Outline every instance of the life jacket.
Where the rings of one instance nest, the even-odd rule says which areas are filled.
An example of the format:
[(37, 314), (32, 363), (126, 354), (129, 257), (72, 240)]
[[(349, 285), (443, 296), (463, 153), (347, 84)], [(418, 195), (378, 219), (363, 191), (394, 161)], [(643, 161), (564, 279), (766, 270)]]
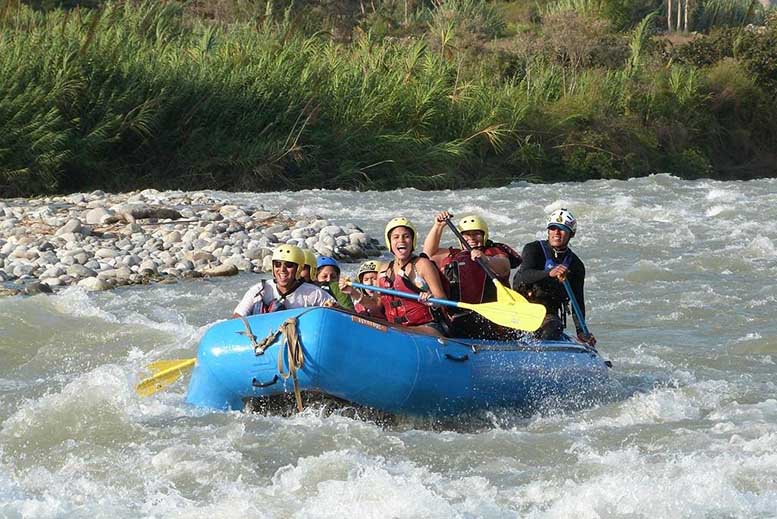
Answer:
[[(387, 294), (381, 294), (380, 299), (384, 309), (385, 317), (388, 322), (405, 326), (416, 326), (430, 323), (436, 321), (430, 307), (420, 302)], [(384, 275), (378, 277), (378, 287), (387, 288), (411, 294), (419, 294), (421, 290), (413, 281), (404, 276), (395, 276), (393, 269), (394, 262), (392, 259)], [(410, 262), (414, 265), (419, 257), (413, 257)]]
[[(294, 287), (290, 291), (283, 295), (275, 298), (267, 304), (262, 298), (254, 304), (250, 315), (263, 314), (286, 310), (285, 301), (286, 298), (302, 285), (302, 281), (298, 280)], [(262, 287), (256, 295), (261, 294), (267, 287), (266, 282), (262, 280)]]
[[(535, 300), (542, 303), (547, 307), (558, 309), (558, 314), (565, 326), (566, 324), (566, 306), (569, 300), (566, 292), (559, 283), (554, 280), (546, 280), (534, 284), (528, 288), (528, 295), (531, 300)], [(564, 258), (560, 263), (556, 262), (552, 255), (550, 246), (546, 240), (540, 240), (539, 242), (545, 258), (544, 271), (548, 272), (559, 265), (563, 265), (569, 269), (573, 255), (570, 248), (567, 248), (567, 252)]]
[[(483, 268), (477, 262), (472, 260), (470, 251), (450, 248), (449, 255), (442, 261), (442, 271), (449, 284), (449, 297), (454, 300), (476, 304), (496, 300), (496, 288)], [(486, 256), (507, 256), (511, 268), (517, 267), (522, 262), (519, 254), (507, 245), (489, 241), (483, 251)], [(507, 276), (496, 277), (503, 285), (509, 285), (509, 272)]]
[(370, 316), (371, 314), (370, 310), (360, 303), (354, 303), (354, 310), (357, 314)]
[(557, 266), (562, 265), (568, 268), (571, 262), (572, 255), (571, 250), (567, 246), (567, 253), (564, 259), (560, 264), (556, 262), (553, 258), (551, 254), (549, 245), (547, 240), (541, 240), (540, 243), (544, 255), (546, 259), (544, 269), (547, 273), (548, 272)]

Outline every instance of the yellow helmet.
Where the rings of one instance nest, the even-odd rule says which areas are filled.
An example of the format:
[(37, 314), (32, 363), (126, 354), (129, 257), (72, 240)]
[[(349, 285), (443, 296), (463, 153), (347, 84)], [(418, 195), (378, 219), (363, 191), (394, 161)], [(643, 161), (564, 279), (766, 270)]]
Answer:
[(301, 268), (305, 263), (305, 255), (301, 248), (294, 245), (287, 244), (283, 244), (278, 246), (273, 250), (272, 261), (285, 261), (294, 263), (298, 266), (295, 273), (296, 278), (300, 278)]
[(415, 228), (411, 222), (405, 217), (395, 217), (388, 222), (385, 228), (384, 234), (387, 248), (391, 251), (391, 247), (389, 235), (390, 235), (391, 231), (397, 227), (405, 227), (411, 230), (413, 238), (412, 245), (413, 249), (415, 249), (417, 240), (416, 239), (417, 233)]
[(312, 250), (308, 249), (304, 249), (304, 265), (307, 265), (310, 269), (310, 275), (312, 280), (315, 280), (317, 272), (316, 263), (316, 258), (315, 254)]
[(462, 233), (466, 231), (482, 231), (484, 235), (483, 241), (484, 245), (488, 240), (489, 236), (488, 226), (484, 219), (477, 215), (465, 215), (459, 222), (458, 229)]
[(357, 274), (357, 278), (361, 283), (363, 274), (371, 272), (378, 272), (379, 268), (379, 262), (374, 260), (369, 260), (362, 263), (359, 268)]

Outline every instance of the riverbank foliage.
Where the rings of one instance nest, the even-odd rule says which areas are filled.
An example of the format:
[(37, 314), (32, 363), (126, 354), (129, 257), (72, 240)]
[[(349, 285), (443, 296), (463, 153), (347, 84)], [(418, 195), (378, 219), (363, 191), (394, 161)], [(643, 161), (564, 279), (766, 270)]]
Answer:
[[(624, 178), (668, 171), (684, 177), (747, 178), (777, 174), (777, 16), (761, 9), (734, 9), (737, 0), (709, 0), (690, 15), (707, 32), (673, 39), (661, 35), (661, 5), (649, 0), (571, 0), (491, 3), (478, 0), (393, 1), (321, 0), (300, 7), (279, 1), (223, 0), (181, 3), (170, 1), (76, 2), (0, 0), (0, 195), (11, 196), (98, 189), (117, 191), (144, 187), (197, 189), (262, 190), (311, 188), (384, 189), (406, 186), (426, 188), (501, 185), (514, 180), (547, 181)], [(741, 17), (764, 25), (745, 28)]]

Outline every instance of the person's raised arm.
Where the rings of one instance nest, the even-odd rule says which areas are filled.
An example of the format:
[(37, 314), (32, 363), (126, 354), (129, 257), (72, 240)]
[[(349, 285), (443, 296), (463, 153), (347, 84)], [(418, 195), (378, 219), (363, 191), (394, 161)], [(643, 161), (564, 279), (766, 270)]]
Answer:
[(447, 250), (440, 248), (441, 237), (446, 225), (445, 221), (453, 216), (447, 211), (442, 211), (436, 215), (434, 224), (429, 231), (425, 239), (423, 246), (423, 252), (436, 263), (442, 260), (447, 254)]

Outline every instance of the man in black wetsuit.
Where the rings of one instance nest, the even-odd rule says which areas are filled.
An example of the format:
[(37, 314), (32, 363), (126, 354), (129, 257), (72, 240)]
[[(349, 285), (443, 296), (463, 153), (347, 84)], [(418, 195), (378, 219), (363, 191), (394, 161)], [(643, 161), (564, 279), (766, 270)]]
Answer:
[[(543, 340), (556, 340), (560, 338), (565, 328), (569, 298), (563, 285), (564, 278), (568, 280), (583, 317), (585, 318), (584, 282), (585, 276), (585, 267), (579, 257), (568, 248), (569, 240), (576, 234), (576, 218), (566, 209), (555, 210), (549, 217), (547, 224), (548, 239), (531, 242), (524, 247), (522, 254), (523, 261), (513, 278), (513, 288), (527, 298), (530, 302), (542, 304), (546, 307), (547, 315), (540, 329), (535, 332), (536, 336)], [(596, 340), (591, 334), (586, 338), (577, 317), (573, 314), (578, 338), (592, 346), (596, 345)]]

